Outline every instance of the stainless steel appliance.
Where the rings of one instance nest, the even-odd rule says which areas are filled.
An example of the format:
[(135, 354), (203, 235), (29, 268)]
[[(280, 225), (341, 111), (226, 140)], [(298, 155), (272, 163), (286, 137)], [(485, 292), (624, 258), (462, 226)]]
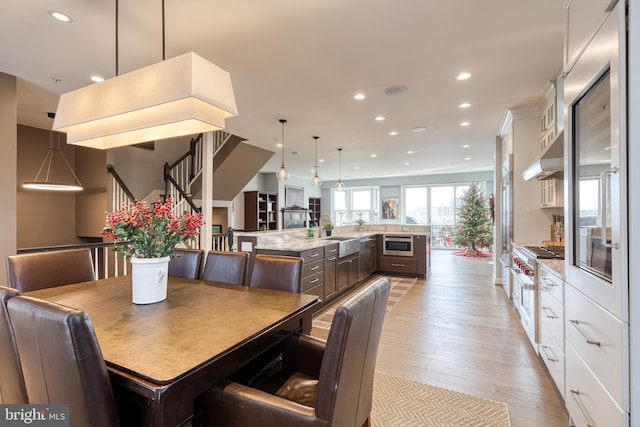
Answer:
[(402, 256), (413, 257), (413, 236), (391, 235), (383, 235), (383, 255), (398, 256)]
[(536, 353), (538, 352), (539, 333), (538, 322), (538, 288), (539, 284), (538, 265), (537, 259), (564, 259), (564, 247), (548, 246), (513, 246), (512, 269), (512, 274), (514, 290), (517, 294), (514, 298), (514, 303), (519, 313), (522, 325)]
[(627, 160), (628, 146), (626, 130), (627, 126), (626, 87), (625, 22), (624, 3), (620, 3), (579, 58), (567, 72), (565, 82), (566, 130), (568, 146), (569, 185), (566, 235), (567, 255), (566, 278), (569, 283), (583, 292), (623, 321), (628, 321), (628, 292), (627, 193)]
[(508, 154), (505, 158), (502, 164), (502, 200), (501, 209), (502, 227), (501, 240), (502, 244), (500, 260), (502, 271), (502, 285), (508, 299), (512, 301), (514, 299), (512, 281), (510, 272), (511, 258), (512, 260), (511, 250), (512, 252), (511, 243), (513, 239), (513, 199), (511, 182), (513, 173), (512, 168), (512, 155)]

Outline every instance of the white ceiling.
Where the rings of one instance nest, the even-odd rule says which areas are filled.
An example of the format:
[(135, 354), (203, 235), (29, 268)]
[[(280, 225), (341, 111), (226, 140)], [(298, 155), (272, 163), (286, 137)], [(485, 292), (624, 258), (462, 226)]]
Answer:
[[(492, 170), (495, 138), (507, 108), (533, 106), (562, 65), (563, 1), (551, 0), (166, 0), (166, 58), (192, 50), (231, 73), (240, 116), (227, 120), (227, 131), (277, 153), (263, 170), (277, 171), (281, 154), (276, 144), (281, 138), (280, 118), (288, 119), (285, 131), (285, 162), (292, 175), (311, 177), (314, 163), (314, 135), (319, 136), (320, 175), (325, 181), (338, 179), (338, 147), (342, 147), (342, 179)], [(28, 1), (0, 0), (0, 71), (19, 77), (19, 123), (31, 126), (51, 128), (46, 112), (55, 110), (58, 94), (90, 84), (89, 75), (100, 74), (107, 78), (115, 75), (115, 0), (32, 0)], [(162, 60), (161, 0), (119, 1), (119, 74)], [(385, 87), (404, 84), (409, 91), (401, 96), (386, 96)], [(52, 9), (68, 14), (73, 21), (67, 24), (53, 20), (47, 12)], [(473, 75), (466, 81), (456, 81), (455, 76), (465, 71)], [(352, 98), (358, 91), (368, 96), (360, 102)], [(410, 132), (416, 126), (429, 127), (425, 133)], [(457, 108), (463, 101), (473, 104), (469, 109)], [(373, 121), (378, 114), (386, 117), (385, 121)]]

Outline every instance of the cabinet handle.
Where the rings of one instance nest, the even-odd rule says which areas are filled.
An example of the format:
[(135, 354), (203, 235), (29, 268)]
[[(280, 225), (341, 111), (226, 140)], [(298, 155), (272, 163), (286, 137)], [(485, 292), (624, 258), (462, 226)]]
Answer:
[(321, 254), (319, 253), (315, 253), (311, 254), (307, 257), (312, 258), (319, 256)]
[(338, 258), (335, 256), (327, 258), (326, 259), (326, 260), (331, 261), (335, 260)]
[[(552, 319), (557, 318), (557, 317), (549, 307), (547, 307), (541, 306), (541, 310), (544, 310), (547, 317), (548, 318)], [(550, 313), (552, 314), (549, 314)]]
[(320, 267), (316, 265), (317, 266), (310, 267), (309, 270), (312, 271), (319, 269)]
[(319, 278), (315, 278), (315, 279), (309, 281), (310, 285), (311, 284), (315, 283), (321, 280)]
[(569, 321), (576, 330), (581, 334), (588, 344), (590, 344), (595, 345), (600, 347), (601, 346), (601, 342), (599, 341), (595, 341), (590, 339), (582, 329), (578, 326), (581, 322), (578, 320), (569, 320)]
[(333, 253), (337, 252), (337, 249), (329, 249), (328, 252)]
[(585, 422), (587, 426), (588, 427), (596, 427), (594, 426), (596, 425), (591, 423), (589, 417), (587, 417), (586, 410), (583, 409), (581, 401), (579, 399), (580, 394), (579, 390), (571, 389), (570, 388), (570, 392), (576, 406), (581, 416)]
[(392, 263), (391, 265), (394, 267), (405, 267), (405, 264), (398, 264)]
[[(548, 360), (554, 362), (558, 361), (558, 359), (554, 357), (552, 357), (553, 355), (553, 354), (550, 347), (542, 345), (541, 347), (543, 350), (547, 359)], [(549, 356), (550, 353), (552, 356)]]
[(554, 287), (559, 286), (554, 282), (545, 277), (541, 277), (540, 280), (545, 286)]

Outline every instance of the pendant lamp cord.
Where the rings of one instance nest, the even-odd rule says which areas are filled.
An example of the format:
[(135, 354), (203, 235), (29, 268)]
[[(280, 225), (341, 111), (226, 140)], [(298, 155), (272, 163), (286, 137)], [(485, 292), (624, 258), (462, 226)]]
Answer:
[(115, 75), (118, 76), (119, 74), (119, 58), (118, 60), (119, 54), (119, 47), (118, 49), (119, 43), (118, 35), (119, 7), (119, 1), (115, 0)]
[(163, 61), (167, 58), (166, 57), (165, 32), (165, 0), (162, 0), (162, 59)]

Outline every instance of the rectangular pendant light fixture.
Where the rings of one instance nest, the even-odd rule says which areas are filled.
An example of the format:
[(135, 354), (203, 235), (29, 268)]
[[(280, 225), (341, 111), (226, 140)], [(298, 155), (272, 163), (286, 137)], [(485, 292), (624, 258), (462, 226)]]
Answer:
[(192, 134), (224, 129), (226, 118), (237, 116), (237, 111), (230, 74), (193, 52), (185, 54), (94, 84), (61, 95), (52, 129), (67, 133), (67, 143), (91, 148), (106, 149)]

